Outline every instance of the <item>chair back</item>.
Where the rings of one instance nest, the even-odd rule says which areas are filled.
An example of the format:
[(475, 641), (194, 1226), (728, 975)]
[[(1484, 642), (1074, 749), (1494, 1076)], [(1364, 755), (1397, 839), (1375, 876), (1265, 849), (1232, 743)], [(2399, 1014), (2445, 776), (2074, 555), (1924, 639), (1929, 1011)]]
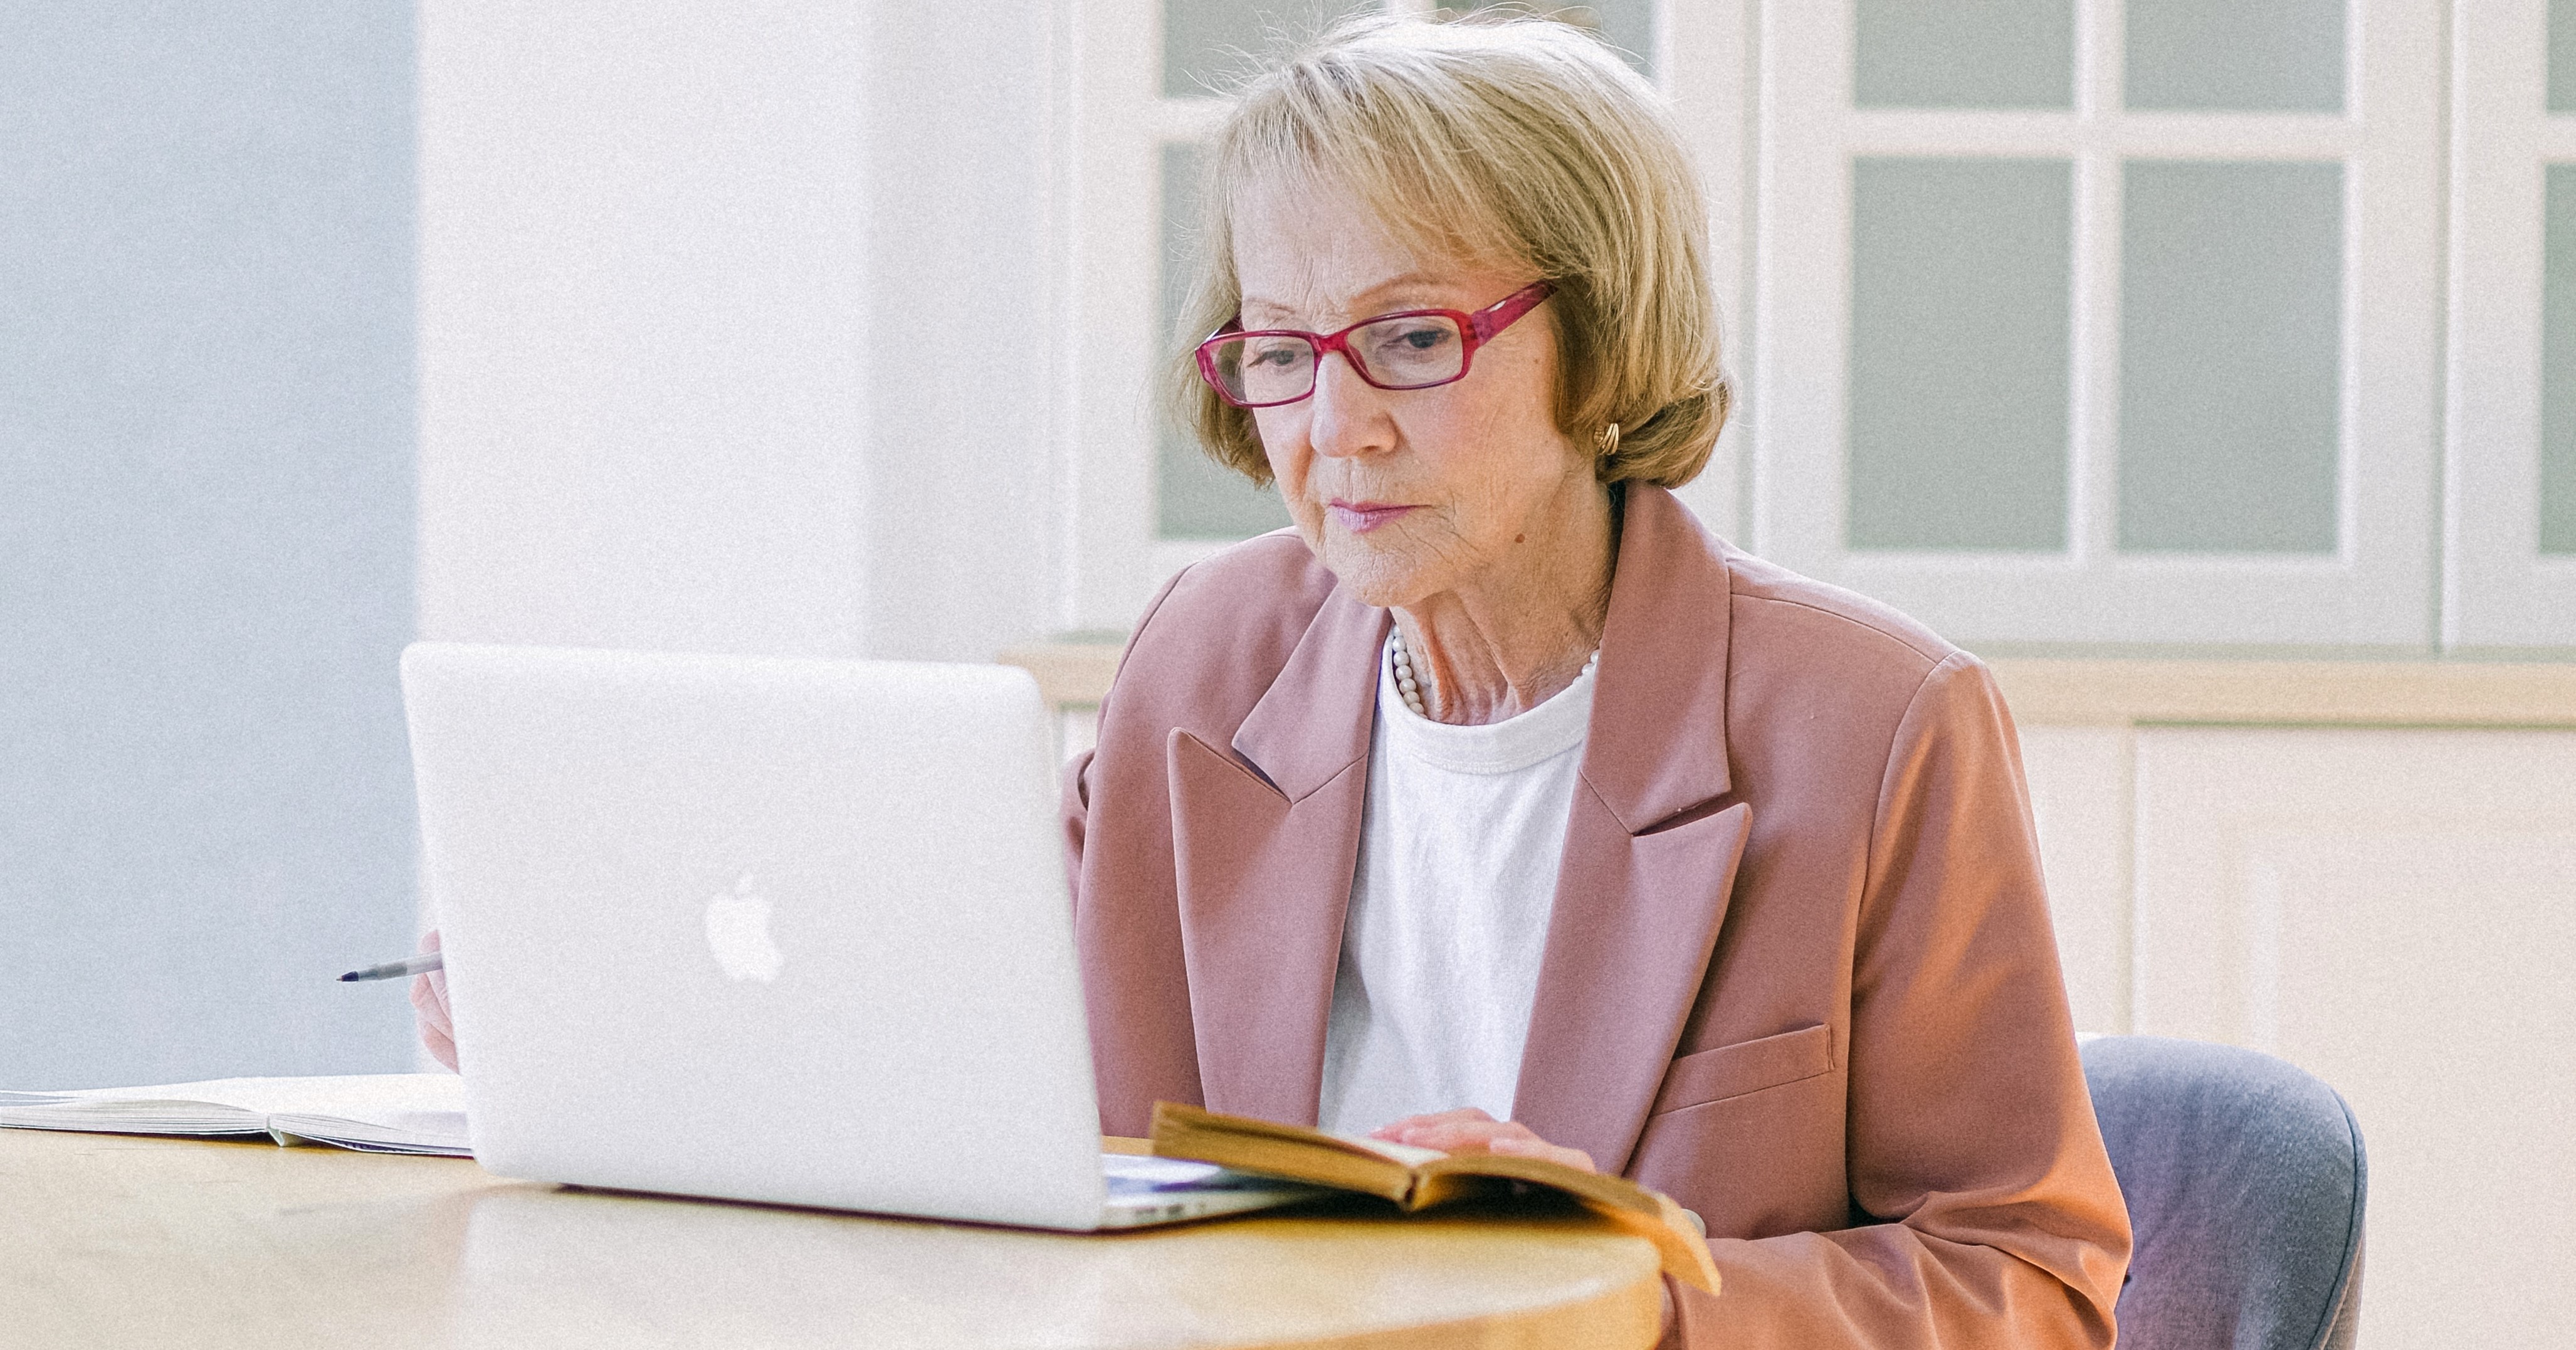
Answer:
[(2116, 1306), (2122, 1350), (2349, 1350), (2358, 1327), (2367, 1163), (2360, 1129), (2342, 1098), (2318, 1079), (2273, 1057), (2231, 1046), (2137, 1035), (2094, 1038), (2081, 1049), (2091, 1096), (2136, 1236), (2129, 1276)]

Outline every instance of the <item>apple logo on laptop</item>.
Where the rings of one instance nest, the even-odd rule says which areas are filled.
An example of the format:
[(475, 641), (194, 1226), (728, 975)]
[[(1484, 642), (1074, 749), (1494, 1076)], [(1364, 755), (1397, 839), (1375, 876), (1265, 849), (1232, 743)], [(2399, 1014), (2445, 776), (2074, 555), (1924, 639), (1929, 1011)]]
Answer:
[(775, 981), (785, 961), (771, 934), (772, 901), (755, 893), (754, 876), (747, 873), (727, 892), (720, 892), (706, 902), (704, 922), (707, 942), (719, 966), (730, 979), (769, 982)]

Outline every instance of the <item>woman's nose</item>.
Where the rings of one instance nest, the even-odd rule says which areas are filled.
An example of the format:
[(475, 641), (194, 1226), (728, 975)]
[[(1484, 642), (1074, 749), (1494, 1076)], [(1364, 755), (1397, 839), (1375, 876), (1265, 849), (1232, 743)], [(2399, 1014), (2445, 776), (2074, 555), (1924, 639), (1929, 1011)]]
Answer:
[(1343, 457), (1380, 451), (1392, 445), (1391, 425), (1385, 414), (1382, 392), (1363, 381), (1342, 353), (1328, 354), (1317, 366), (1314, 391), (1310, 397), (1309, 439), (1315, 453), (1329, 457)]

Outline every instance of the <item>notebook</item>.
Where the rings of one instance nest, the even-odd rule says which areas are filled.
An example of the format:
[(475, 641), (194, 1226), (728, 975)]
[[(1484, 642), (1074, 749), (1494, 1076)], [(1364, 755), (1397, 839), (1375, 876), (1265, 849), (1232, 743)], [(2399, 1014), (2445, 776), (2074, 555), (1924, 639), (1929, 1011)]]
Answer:
[(369, 1152), (470, 1157), (462, 1084), (454, 1075), (426, 1073), (319, 1077), (237, 1078), (165, 1085), (38, 1092), (0, 1090), (0, 1126), (104, 1133), (201, 1137), (272, 1138), (279, 1144), (316, 1143)]

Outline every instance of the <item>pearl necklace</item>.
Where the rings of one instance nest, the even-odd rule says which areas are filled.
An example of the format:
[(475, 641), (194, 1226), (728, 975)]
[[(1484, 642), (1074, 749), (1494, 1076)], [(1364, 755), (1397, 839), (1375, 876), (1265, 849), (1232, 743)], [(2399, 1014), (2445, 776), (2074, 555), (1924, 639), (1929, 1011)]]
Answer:
[[(1420, 690), (1421, 677), (1417, 676), (1408, 648), (1399, 628), (1390, 634), (1390, 655), (1398, 689), (1407, 707), (1417, 716), (1431, 720)], [(1597, 648), (1589, 656), (1577, 678), (1594, 675), (1600, 654)]]

